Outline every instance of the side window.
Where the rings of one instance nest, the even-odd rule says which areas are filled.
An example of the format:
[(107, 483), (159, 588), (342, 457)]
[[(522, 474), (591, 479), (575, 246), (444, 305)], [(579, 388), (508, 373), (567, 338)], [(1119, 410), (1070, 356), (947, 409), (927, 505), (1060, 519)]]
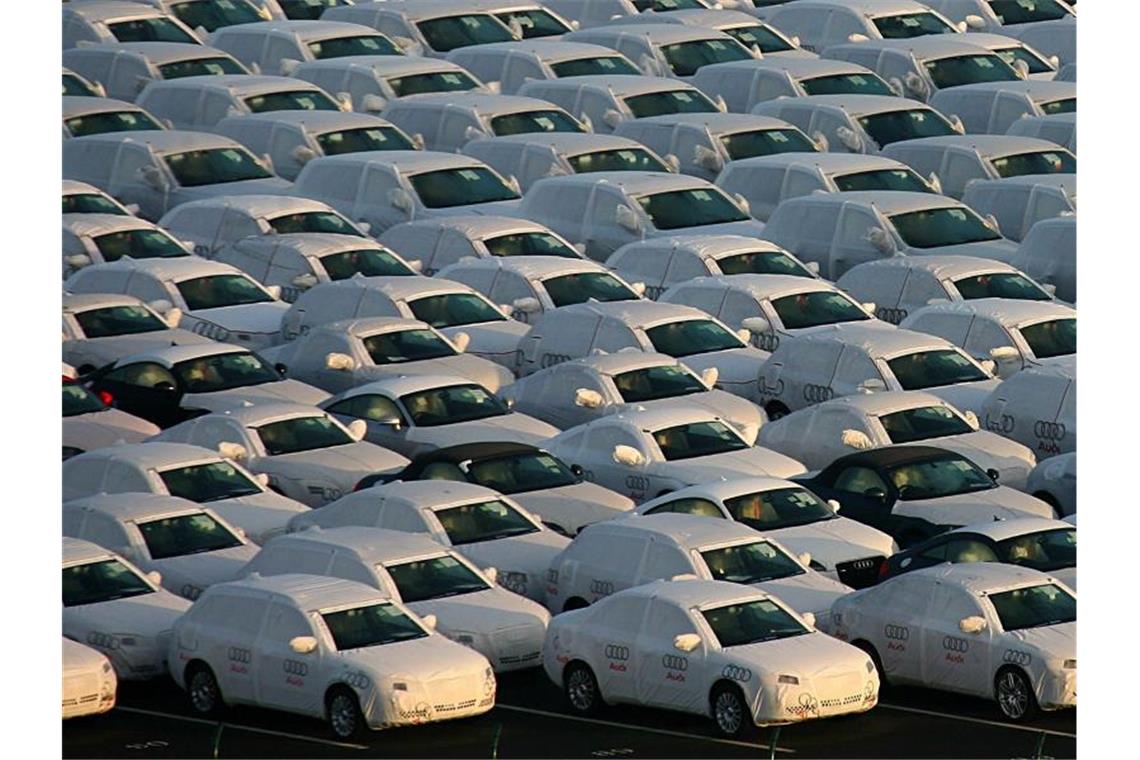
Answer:
[(596, 615), (591, 621), (596, 624), (615, 631), (624, 637), (631, 638), (641, 628), (650, 600), (644, 597), (628, 597), (606, 605), (605, 615)]
[(278, 602), (270, 604), (265, 630), (264, 637), (278, 643), (287, 645), (290, 640), (299, 636), (313, 636), (313, 630), (312, 625), (305, 615), (295, 608)]
[(978, 539), (966, 538), (948, 541), (945, 546), (945, 558), (949, 561), (955, 563), (988, 562), (997, 562), (1001, 561), (990, 545)]
[(297, 45), (292, 39), (281, 37), (271, 37), (265, 47), (265, 51), (261, 58), (264, 70), (268, 73), (277, 66), (277, 62), (284, 58), (290, 58), (296, 60), (305, 60)]
[(983, 614), (979, 600), (963, 589), (936, 583), (930, 601), (931, 609), (939, 611), (939, 618), (944, 621), (944, 625), (953, 626), (956, 632), (958, 621), (964, 618)]
[(129, 541), (123, 526), (117, 521), (99, 513), (91, 512), (88, 516), (80, 537), (112, 551), (121, 552), (129, 547)]
[(673, 253), (669, 262), (665, 279), (667, 285), (685, 281), (695, 277), (707, 276), (709, 273), (704, 263), (698, 256), (679, 251)]
[(947, 298), (947, 294), (940, 282), (928, 273), (917, 269), (912, 269), (903, 287), (899, 301), (899, 308), (911, 312), (929, 303), (932, 299)]
[(745, 318), (757, 316), (765, 316), (761, 304), (749, 293), (733, 290), (726, 292), (724, 302), (716, 316), (731, 326), (736, 326)]
[(165, 283), (145, 273), (134, 271), (128, 279), (125, 289), (126, 294), (131, 295), (145, 302), (164, 299), (174, 300)]
[(403, 425), (406, 421), (397, 404), (387, 397), (376, 394), (364, 394), (344, 400), (328, 408), (330, 413), (368, 420), (380, 421), (399, 419)]
[(938, 313), (928, 313), (922, 315), (915, 325), (914, 329), (941, 337), (958, 346), (964, 346), (972, 318), (966, 314)]
[(147, 388), (154, 388), (157, 384), (165, 382), (176, 386), (175, 379), (171, 372), (159, 364), (143, 362), (120, 367), (108, 373), (105, 379), (109, 381)]
[(96, 457), (72, 459), (65, 463), (64, 479), (68, 493), (77, 496), (93, 494), (103, 490), (101, 486), (107, 463), (105, 459)]
[(218, 615), (211, 621), (216, 625), (223, 628), (237, 640), (247, 645), (256, 638), (262, 627), (269, 605), (265, 600), (248, 597), (244, 596), (225, 596), (219, 598)]
[(605, 188), (596, 188), (586, 214), (587, 225), (595, 227), (612, 228), (617, 226), (616, 219), (616, 210), (619, 205), (626, 205), (632, 208), (635, 204), (627, 203), (625, 196), (619, 192)]
[(466, 132), (469, 127), (480, 128), (474, 117), (466, 111), (454, 110), (449, 110), (442, 113), (434, 113), (429, 117), (431, 121), (439, 123), (440, 127), (436, 139), (436, 150), (454, 150), (468, 142)]
[(863, 350), (851, 345), (845, 345), (841, 354), (832, 385), (837, 395), (845, 395), (855, 392), (861, 383), (870, 379), (883, 380), (882, 375), (869, 357)]
[(752, 79), (753, 90), (752, 88), (750, 103), (755, 103), (774, 99), (781, 96), (789, 96), (794, 95), (787, 79), (776, 72), (758, 72)]
[(397, 186), (395, 177), (387, 172), (375, 167), (368, 167), (361, 199), (363, 203), (384, 207), (388, 207), (388, 192)]
[(140, 492), (148, 492), (152, 489), (145, 475), (134, 466), (126, 463), (111, 461), (108, 466), (103, 489), (109, 493)]
[(835, 480), (834, 488), (838, 490), (861, 494), (867, 494), (876, 489), (880, 490), (884, 493), (888, 492), (887, 485), (883, 480), (874, 470), (863, 467), (849, 467), (842, 471)]
[(222, 93), (208, 92), (204, 97), (196, 118), (194, 122), (198, 125), (205, 127), (212, 126), (230, 114), (231, 108), (238, 111), (231, 97)]
[(222, 216), (217, 236), (220, 241), (229, 242), (253, 235), (261, 234), (261, 230), (257, 222), (245, 212), (231, 208), (227, 208)]
[(862, 33), (866, 31), (864, 24), (860, 22), (853, 12), (845, 9), (838, 9), (830, 12), (825, 28), (824, 39), (827, 43), (835, 44), (845, 42), (852, 33)]
[(359, 582), (374, 587), (378, 584), (376, 579), (368, 568), (359, 561), (338, 551), (334, 556), (330, 572), (332, 576)]
[(543, 190), (541, 195), (537, 197), (534, 212), (539, 213), (546, 223), (555, 230), (576, 239), (586, 213), (586, 208), (589, 197), (589, 189), (578, 187), (557, 187)]
[(713, 316), (720, 316), (721, 307), (725, 300), (727, 290), (720, 282), (706, 284), (684, 286), (674, 303), (682, 303), (701, 310)]
[(878, 220), (868, 211), (861, 207), (848, 204), (844, 204), (841, 219), (839, 242), (845, 246), (863, 248), (870, 248), (870, 243), (865, 240), (868, 234), (869, 228), (881, 226)]
[(725, 518), (719, 507), (715, 502), (698, 497), (673, 500), (650, 510), (647, 514), (678, 513), (717, 518)]
[(937, 564), (947, 561), (947, 549), (950, 542), (942, 541), (922, 552), (919, 556), (924, 562), (924, 564)]
[(943, 170), (938, 174), (944, 191), (958, 198), (964, 192), (966, 184), (973, 179), (985, 177), (986, 173), (978, 156), (972, 152), (949, 151), (943, 162)]
[(818, 189), (825, 189), (824, 182), (820, 175), (813, 171), (793, 166), (786, 175), (780, 199), (784, 199), (808, 195)]
[(808, 260), (825, 259), (829, 256), (840, 211), (840, 204), (815, 204), (805, 208), (799, 233), (802, 243), (794, 251), (802, 260), (806, 254)]
[(1008, 126), (1016, 122), (1025, 114), (1034, 115), (1034, 106), (1028, 97), (1024, 94), (1011, 92), (1000, 92), (997, 99), (997, 103), (992, 106), (992, 111), (987, 130), (999, 134), (1004, 134)]
[(989, 353), (992, 349), (1006, 346), (1015, 347), (1016, 343), (1006, 330), (996, 321), (979, 317), (975, 317), (970, 327), (969, 332), (964, 342), (957, 344), (964, 348), (967, 353), (981, 360), (990, 359)]
[(645, 446), (619, 425), (603, 425), (592, 428), (588, 433), (585, 445), (594, 451), (611, 452), (616, 445), (630, 445), (644, 452)]
[(645, 634), (654, 638), (671, 640), (678, 635), (685, 633), (694, 633), (696, 627), (683, 610), (668, 603), (657, 601), (651, 605), (649, 615), (646, 617), (643, 630)]
[(612, 581), (616, 590), (634, 585), (643, 556), (649, 542), (646, 536), (606, 535), (595, 535), (587, 545), (590, 551), (583, 555), (582, 566), (590, 568), (595, 578)]
[(140, 173), (143, 167), (153, 165), (154, 161), (149, 152), (140, 146), (134, 145), (122, 145), (116, 156), (110, 178), (111, 187), (109, 191), (113, 194), (123, 185), (132, 185), (141, 182)]
[(386, 504), (382, 512), (379, 527), (407, 532), (431, 532), (424, 517), (418, 509), (412, 507), (390, 504)]

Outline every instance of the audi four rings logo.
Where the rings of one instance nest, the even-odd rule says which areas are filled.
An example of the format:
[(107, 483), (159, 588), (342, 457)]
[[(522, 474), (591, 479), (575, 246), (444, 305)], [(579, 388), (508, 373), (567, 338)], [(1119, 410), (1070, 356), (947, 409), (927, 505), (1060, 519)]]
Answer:
[(895, 324), (900, 323), (908, 314), (908, 310), (899, 308), (891, 308), (881, 307), (875, 310), (876, 316), (885, 321)]
[(783, 394), (784, 388), (784, 384), (782, 379), (778, 379), (774, 384), (770, 386), (766, 384), (765, 378), (761, 376), (758, 380), (758, 393), (763, 396), (779, 396)]
[(1034, 432), (1035, 436), (1041, 439), (1059, 441), (1065, 438), (1066, 434), (1066, 429), (1064, 424), (1041, 420), (1037, 420), (1034, 425)]
[(349, 685), (359, 689), (365, 689), (369, 687), (370, 681), (368, 677), (362, 673), (353, 671), (344, 675), (344, 681)]
[(969, 642), (963, 638), (952, 636), (945, 636), (942, 641), (942, 645), (944, 649), (949, 651), (963, 653), (967, 652), (969, 648)]
[(777, 334), (770, 332), (764, 332), (755, 336), (755, 341), (756, 347), (773, 353), (779, 345), (780, 339)]
[(747, 682), (751, 680), (752, 676), (752, 671), (747, 668), (731, 664), (724, 667), (722, 674), (723, 677), (742, 682)]
[(559, 354), (549, 353), (547, 354), (543, 354), (540, 361), (540, 366), (543, 368), (547, 368), (568, 361), (572, 358), (566, 354)]
[(283, 668), (284, 672), (291, 675), (306, 676), (308, 669), (307, 664), (296, 660), (288, 659), (283, 661)]
[(614, 585), (612, 581), (598, 580), (596, 579), (591, 581), (590, 586), (590, 592), (599, 595), (608, 595), (614, 593)]
[(92, 631), (87, 635), (86, 639), (88, 643), (94, 646), (109, 649), (114, 649), (118, 647), (119, 643), (117, 638), (110, 634), (102, 632)]
[(1030, 653), (1018, 650), (1006, 650), (1003, 655), (1003, 662), (1017, 665), (1028, 666), (1032, 660), (1032, 656)]
[(1015, 420), (1011, 415), (1003, 414), (995, 420), (990, 418), (987, 414), (985, 421), (985, 426), (988, 430), (1005, 434), (1011, 433), (1015, 427)]
[(250, 663), (252, 659), (252, 655), (251, 650), (237, 647), (230, 647), (227, 652), (227, 656), (230, 661), (242, 663)]
[(884, 626), (884, 636), (887, 638), (902, 641), (908, 640), (909, 636), (909, 630), (907, 627), (893, 624), (888, 624)]
[(625, 483), (626, 487), (632, 490), (642, 491), (647, 490), (650, 486), (650, 481), (647, 476), (630, 475), (625, 478)]
[(607, 659), (623, 661), (630, 659), (630, 650), (627, 646), (612, 644), (607, 644), (604, 651)]
[(662, 658), (662, 663), (664, 668), (672, 670), (683, 671), (687, 670), (688, 664), (687, 658), (679, 655), (669, 654), (665, 654)]
[(813, 384), (805, 384), (802, 394), (805, 401), (812, 402), (823, 402), (831, 399), (834, 395), (832, 388), (828, 386)]

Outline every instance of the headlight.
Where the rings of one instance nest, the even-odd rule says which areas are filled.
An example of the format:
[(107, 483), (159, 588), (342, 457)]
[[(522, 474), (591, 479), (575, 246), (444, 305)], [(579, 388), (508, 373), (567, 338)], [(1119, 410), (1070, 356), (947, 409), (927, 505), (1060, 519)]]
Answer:
[(521, 572), (509, 572), (501, 573), (498, 581), (501, 586), (513, 592), (523, 595), (526, 591), (528, 580), (528, 574)]
[(1063, 669), (1076, 669), (1077, 665), (1076, 659), (1068, 659), (1063, 662)]
[(146, 643), (146, 637), (139, 634), (131, 633), (117, 633), (112, 635), (118, 639), (119, 644), (123, 647), (136, 647)]
[(866, 659), (865, 666), (868, 673), (872, 673), (875, 671), (875, 667), (873, 663), (870, 659)]
[(467, 646), (472, 646), (476, 640), (477, 636), (475, 633), (467, 631), (454, 630), (444, 634), (450, 639), (460, 644)]
[(800, 681), (799, 681), (798, 677), (791, 675), (779, 675), (777, 681), (777, 682), (782, 684), (799, 685)]

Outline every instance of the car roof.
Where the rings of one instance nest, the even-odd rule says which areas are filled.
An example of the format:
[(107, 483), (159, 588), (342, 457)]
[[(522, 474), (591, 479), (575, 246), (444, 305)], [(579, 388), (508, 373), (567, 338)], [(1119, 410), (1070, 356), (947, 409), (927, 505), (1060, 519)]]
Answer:
[(986, 157), (996, 157), (1033, 151), (1065, 149), (1045, 139), (1015, 135), (981, 134), (964, 134), (917, 138), (893, 143), (885, 148), (888, 154), (897, 149), (903, 149), (912, 146), (958, 147), (971, 149)]
[(875, 416), (923, 406), (948, 406), (949, 402), (933, 394), (922, 391), (882, 391), (870, 393), (860, 393), (834, 398), (816, 405), (812, 409), (849, 408), (869, 416)]
[(786, 121), (775, 117), (757, 114), (749, 114), (717, 112), (680, 113), (641, 118), (627, 122), (635, 129), (637, 124), (669, 124), (706, 126), (715, 134), (729, 134), (742, 131), (759, 129), (763, 130), (780, 128), (787, 129), (799, 129)]
[(160, 441), (149, 441), (135, 444), (121, 444), (92, 451), (78, 456), (95, 460), (98, 459), (127, 462), (143, 469), (150, 469), (175, 465), (219, 461), (223, 458), (217, 451), (189, 444)]
[(119, 19), (136, 18), (144, 18), (160, 16), (169, 16), (165, 12), (152, 6), (133, 2), (126, 2), (119, 0), (73, 0), (66, 4), (65, 11), (70, 10), (90, 21), (114, 21)]
[(366, 113), (347, 111), (315, 110), (282, 110), (228, 117), (223, 121), (239, 123), (248, 123), (265, 122), (271, 124), (285, 123), (298, 125), (313, 133), (321, 133), (335, 129), (365, 127), (394, 126), (388, 121), (378, 116)]
[(583, 542), (588, 544), (592, 536), (647, 533), (666, 538), (686, 549), (697, 549), (714, 544), (762, 539), (762, 534), (752, 528), (734, 520), (712, 519), (702, 516), (674, 513), (649, 515), (632, 514), (621, 519), (605, 521), (591, 525), (583, 535)]
[(963, 85), (939, 92), (963, 95), (976, 91), (987, 92), (1013, 91), (1025, 93), (1036, 103), (1076, 97), (1077, 93), (1075, 82), (1070, 82), (1047, 80), (1016, 80), (1012, 81), (985, 82)]
[(500, 42), (469, 46), (457, 49), (457, 57), (462, 58), (476, 57), (484, 53), (498, 53), (504, 55), (523, 53), (530, 53), (548, 63), (553, 63), (587, 57), (605, 56), (610, 57), (621, 56), (619, 52), (605, 46), (592, 43), (570, 41), (542, 37), (508, 42)]
[[(1006, 49), (1012, 47), (1024, 47), (1029, 46), (1024, 42), (1016, 38), (1006, 35), (987, 32), (977, 32), (971, 31), (966, 37), (966, 41), (972, 44), (980, 46), (990, 50)], [(947, 36), (945, 35), (929, 35), (932, 36)]]
[[(979, 54), (979, 47), (986, 51), (990, 50), (979, 41), (975, 41), (975, 34), (929, 34), (916, 37), (897, 39), (870, 39), (856, 43), (840, 44), (826, 50), (829, 54), (834, 51), (864, 49), (897, 50), (912, 52), (916, 57), (929, 60), (964, 55)], [(1008, 40), (1012, 44), (1016, 44), (1016, 40)]]
[(337, 399), (345, 399), (373, 393), (380, 391), (386, 391), (397, 396), (445, 387), (460, 385), (473, 385), (478, 383), (469, 378), (459, 376), (442, 374), (414, 374), (382, 377), (362, 385), (358, 385), (338, 395)]
[(750, 251), (784, 251), (781, 247), (771, 241), (738, 235), (722, 234), (702, 234), (701, 233), (650, 238), (634, 241), (618, 250), (685, 250), (702, 257), (718, 258)]
[(573, 156), (590, 152), (606, 150), (634, 149), (647, 150), (646, 146), (628, 138), (610, 134), (566, 132), (535, 132), (516, 134), (498, 137), (491, 137), (470, 142), (467, 147), (478, 153), (480, 146), (511, 145), (525, 146), (534, 145), (548, 147), (560, 155)]
[[(447, 267), (447, 273), (456, 269), (494, 270), (505, 270), (514, 272), (530, 280), (539, 280), (558, 275), (587, 272), (594, 273), (609, 273), (607, 269), (599, 263), (593, 260), (555, 256), (535, 255), (520, 256), (467, 258)], [(440, 273), (445, 279), (448, 274)]]
[(241, 405), (219, 412), (214, 412), (204, 416), (212, 418), (232, 418), (245, 427), (257, 426), (276, 421), (298, 417), (323, 417), (327, 414), (321, 409), (314, 406), (284, 402), (260, 402), (255, 404)]
[(1056, 319), (1075, 318), (1077, 313), (1075, 309), (1059, 302), (1000, 298), (985, 298), (962, 301), (942, 302), (928, 305), (912, 312), (910, 317), (920, 314), (931, 313), (955, 313), (988, 317), (997, 321), (1004, 325), (1017, 326)]
[(366, 151), (326, 156), (313, 159), (313, 163), (320, 161), (322, 165), (348, 164), (353, 165), (360, 164), (392, 166), (398, 168), (402, 175), (416, 174), (431, 171), (477, 167), (486, 168), (485, 164), (477, 159), (460, 154), (438, 151), (394, 150), (392, 151)]
[(612, 91), (614, 95), (621, 98), (657, 92), (682, 90), (691, 91), (697, 89), (677, 79), (628, 74), (603, 75), (568, 76), (551, 80), (541, 80), (533, 85), (539, 92), (543, 89), (576, 89), (582, 87), (590, 87), (595, 89)]
[[(860, 348), (872, 357), (891, 357), (898, 354), (922, 350), (931, 350), (951, 348), (952, 344), (940, 337), (903, 328), (893, 328), (870, 320), (862, 322), (851, 322), (826, 325), (796, 337), (803, 340), (811, 340), (832, 341)], [(800, 345), (789, 342), (789, 349), (795, 344), (797, 350)]]
[(474, 291), (469, 286), (455, 281), (431, 277), (385, 276), (355, 277), (336, 281), (323, 282), (313, 288), (310, 292), (320, 292), (325, 298), (333, 297), (337, 290), (364, 289), (379, 291), (394, 301), (435, 294), (458, 293), (469, 293)]
[(968, 525), (957, 528), (949, 533), (971, 533), (980, 534), (997, 541), (1001, 541), (1030, 533), (1060, 529), (1072, 529), (1073, 526), (1060, 520), (1036, 517), (1026, 517), (1009, 519), (995, 520)]
[(947, 563), (913, 571), (902, 577), (915, 575), (929, 577), (945, 585), (957, 586), (975, 594), (990, 594), (1017, 587), (1040, 584), (1052, 580), (1052, 576), (1030, 568), (1009, 564), (993, 562), (968, 562), (955, 564)]
[(1023, 370), (1005, 379), (1003, 383), (1014, 380), (1021, 382), (1032, 382), (1036, 377), (1053, 375), (1075, 381), (1077, 369), (1075, 353), (1057, 357), (1048, 364), (1030, 367)]
[(868, 190), (826, 194), (822, 193), (790, 199), (801, 202), (873, 205), (883, 213), (889, 215), (941, 208), (965, 208), (964, 204), (950, 197), (927, 192)]
[(174, 219), (177, 211), (203, 208), (230, 209), (255, 217), (275, 218), (284, 214), (306, 211), (331, 211), (330, 207), (325, 203), (301, 196), (264, 194), (251, 194), (247, 195), (215, 196), (178, 204), (167, 215)]
[(568, 35), (575, 39), (598, 38), (598, 35), (615, 38), (626, 35), (643, 37), (647, 38), (651, 45), (666, 45), (698, 40), (732, 38), (720, 31), (710, 27), (679, 24), (641, 23), (632, 22), (592, 27)]
[[(469, 460), (491, 458), (530, 453), (541, 451), (537, 447), (526, 444), (504, 441), (500, 442), (486, 441), (438, 448), (414, 458), (413, 464), (419, 465), (424, 462), (446, 462), (457, 463)], [(450, 484), (461, 484), (460, 482), (446, 481)], [(427, 481), (437, 483), (441, 481)]]
[(355, 337), (368, 337), (372, 335), (410, 329), (431, 329), (428, 324), (419, 320), (399, 317), (368, 317), (347, 319), (312, 327), (310, 332), (346, 333)]
[(734, 170), (757, 166), (783, 166), (806, 165), (817, 167), (827, 174), (841, 174), (849, 172), (878, 170), (883, 169), (909, 169), (906, 165), (895, 159), (880, 155), (870, 154), (825, 152), (789, 152), (757, 156), (732, 161), (727, 168)]
[(142, 361), (147, 361), (159, 363), (169, 367), (186, 360), (208, 356), (213, 356), (226, 353), (245, 353), (249, 350), (237, 345), (213, 342), (207, 343), (166, 346), (123, 357), (116, 361), (116, 366)]
[(678, 499), (705, 496), (722, 501), (747, 494), (789, 488), (804, 489), (803, 485), (792, 481), (771, 477), (753, 477), (736, 477), (726, 480), (717, 480), (691, 486), (672, 492), (668, 497)]
[(934, 254), (932, 255), (891, 257), (863, 263), (852, 268), (902, 267), (909, 269), (919, 269), (927, 271), (933, 276), (940, 279), (956, 278), (986, 272), (1017, 272), (1016, 268), (1005, 262), (977, 257), (947, 254)]
[(798, 293), (817, 292), (839, 292), (835, 285), (825, 280), (792, 275), (740, 273), (742, 274), (709, 276), (696, 278), (677, 284), (681, 287), (695, 285), (712, 286), (720, 289), (744, 292), (758, 300), (773, 299)]
[(389, 250), (374, 239), (348, 234), (332, 233), (298, 232), (251, 236), (234, 241), (228, 246), (240, 251), (258, 249), (270, 255), (282, 250), (288, 250), (303, 256), (322, 256), (346, 250)]
[(661, 172), (623, 171), (607, 171), (551, 177), (541, 181), (545, 183), (553, 183), (592, 186), (603, 184), (613, 185), (632, 195), (692, 189), (706, 189), (714, 186), (702, 179), (684, 174)]
[(846, 466), (861, 464), (882, 467), (891, 467), (938, 458), (961, 457), (961, 455), (950, 450), (933, 446), (921, 445), (894, 445), (869, 450), (856, 452), (839, 458), (828, 467), (833, 466), (841, 462)]
[(326, 576), (299, 574), (288, 574), (265, 576), (255, 573), (242, 579), (215, 585), (217, 589), (226, 591), (255, 590), (287, 598), (298, 607), (306, 611), (311, 611), (392, 598), (384, 592), (359, 582)]
[(146, 220), (132, 216), (113, 214), (103, 214), (74, 213), (62, 215), (62, 228), (78, 236), (94, 237), (125, 230), (141, 229), (152, 230), (161, 230), (158, 226)]
[(562, 363), (554, 366), (574, 366), (579, 365), (591, 368), (601, 374), (609, 376), (635, 370), (659, 366), (676, 366), (681, 364), (680, 360), (667, 355), (649, 351), (633, 350), (620, 350), (612, 353), (596, 354)]
[(228, 34), (267, 34), (277, 32), (290, 33), (305, 41), (313, 41), (335, 37), (364, 34), (375, 36), (381, 34), (377, 30), (361, 24), (338, 21), (299, 19), (301, 20), (277, 19), (225, 26), (216, 31)]
[(716, 411), (693, 405), (679, 404), (675, 406), (636, 407), (613, 415), (607, 415), (585, 424), (596, 426), (603, 426), (613, 424), (628, 424), (645, 431), (656, 431), (671, 427), (699, 422), (705, 422), (720, 418)]
[(711, 319), (708, 314), (692, 307), (648, 300), (631, 301), (589, 302), (574, 304), (545, 312), (542, 318), (542, 324), (548, 327), (559, 323), (561, 318), (567, 315), (589, 314), (620, 321), (635, 327), (651, 326), (663, 322), (669, 322), (679, 319)]
[(394, 109), (405, 108), (424, 108), (428, 107), (453, 109), (460, 108), (474, 111), (485, 116), (496, 114), (521, 112), (536, 110), (564, 110), (559, 106), (543, 99), (519, 95), (507, 95), (469, 90), (418, 94), (414, 96), (395, 100), (390, 107)]
[(801, 105), (839, 108), (851, 114), (872, 114), (904, 110), (933, 110), (928, 104), (912, 99), (891, 95), (855, 94), (833, 94), (829, 95), (814, 95), (797, 98), (780, 99), (776, 102), (788, 105)]
[(80, 96), (62, 96), (62, 116), (65, 120), (89, 114), (116, 111), (124, 111), (145, 112), (142, 107), (130, 102), (104, 97)]
[(94, 543), (78, 538), (63, 536), (62, 541), (62, 561), (64, 565), (84, 563), (115, 556), (113, 552)]
[(104, 43), (87, 45), (82, 47), (64, 51), (65, 56), (69, 54), (80, 56), (86, 51), (110, 54), (134, 54), (142, 57), (157, 66), (178, 61), (220, 57), (233, 58), (230, 54), (217, 48), (191, 43), (167, 42), (123, 42), (112, 41)]
[(186, 130), (141, 130), (124, 132), (112, 132), (73, 138), (67, 142), (78, 145), (102, 142), (118, 145), (127, 142), (144, 144), (160, 155), (184, 151), (242, 147), (235, 140), (219, 135), (205, 132)]
[(375, 486), (355, 492), (343, 498), (358, 499), (372, 497), (380, 498), (414, 508), (436, 509), (459, 503), (483, 500), (509, 500), (509, 498), (487, 487), (465, 481), (428, 479), (424, 480), (396, 481)]
[(992, 188), (1008, 188), (1024, 186), (1032, 187), (1045, 186), (1061, 189), (1069, 197), (1076, 195), (1077, 173), (1050, 173), (1048, 174), (1032, 174), (992, 179), (979, 179), (973, 180), (967, 185), (967, 190), (976, 185)]
[(70, 293), (64, 293), (62, 297), (62, 311), (72, 313), (85, 311), (90, 309), (122, 305), (138, 305), (142, 303), (139, 299), (125, 294), (87, 293), (76, 294)]
[(78, 194), (90, 194), (94, 193), (103, 195), (107, 195), (104, 191), (88, 183), (73, 179), (62, 178), (62, 195), (66, 196)]
[(856, 72), (866, 74), (869, 70), (865, 66), (845, 60), (826, 58), (806, 58), (779, 56), (770, 56), (761, 59), (736, 61), (710, 65), (702, 68), (710, 73), (729, 69), (786, 71), (795, 79)]
[(285, 534), (274, 539), (270, 549), (288, 551), (295, 545), (316, 545), (323, 549), (347, 551), (366, 563), (391, 562), (423, 555), (448, 553), (449, 549), (427, 535), (387, 529), (357, 526), (327, 528), (313, 526), (301, 531)]
[(473, 13), (480, 14), (487, 14), (486, 10), (465, 8), (463, 4), (452, 0), (384, 0), (380, 2), (356, 2), (356, 8), (365, 8), (375, 12), (391, 11), (397, 13), (404, 14), (413, 19), (427, 19), (445, 16), (469, 15)]
[(206, 507), (192, 501), (171, 495), (148, 493), (122, 493), (108, 494), (102, 493), (96, 495), (75, 499), (64, 503), (64, 508), (86, 509), (102, 513), (120, 522), (144, 522), (154, 519), (181, 514), (203, 512)]
[[(397, 231), (411, 227), (440, 228), (456, 229), (469, 239), (477, 240), (492, 236), (525, 232), (551, 232), (546, 226), (535, 221), (518, 217), (487, 215), (458, 215), (416, 220), (397, 225), (389, 229)], [(502, 141), (509, 138), (488, 138)]]
[(618, 592), (619, 597), (647, 597), (670, 603), (685, 609), (715, 605), (719, 603), (729, 603), (769, 598), (769, 595), (757, 587), (723, 581), (684, 578), (672, 580), (659, 580), (643, 584)]
[(854, 9), (860, 11), (861, 15), (879, 15), (893, 13), (930, 10), (928, 7), (914, 0), (797, 0), (797, 4), (808, 7), (817, 6), (835, 7), (836, 6)]
[(658, 12), (650, 10), (639, 14), (640, 23), (665, 23), (680, 24), (717, 29), (747, 25), (753, 26), (764, 24), (764, 20), (742, 11), (708, 8), (687, 8), (679, 10)]
[(102, 268), (96, 271), (131, 270), (144, 271), (161, 280), (175, 282), (180, 282), (187, 279), (220, 274), (245, 274), (236, 268), (224, 263), (195, 256), (166, 258), (136, 259), (125, 257), (113, 262), (100, 264), (84, 268), (92, 271), (96, 266)]
[(158, 90), (176, 89), (224, 91), (236, 97), (241, 98), (267, 93), (289, 90), (297, 90), (323, 92), (320, 88), (308, 81), (292, 77), (248, 74), (234, 74), (212, 75), (207, 74), (166, 80), (157, 80), (150, 83), (147, 88)]
[(439, 71), (460, 71), (470, 74), (464, 67), (444, 59), (413, 56), (381, 55), (367, 55), (320, 59), (301, 63), (294, 71), (294, 75), (309, 69), (320, 69), (324, 68), (343, 69), (363, 68), (372, 70), (382, 77)]

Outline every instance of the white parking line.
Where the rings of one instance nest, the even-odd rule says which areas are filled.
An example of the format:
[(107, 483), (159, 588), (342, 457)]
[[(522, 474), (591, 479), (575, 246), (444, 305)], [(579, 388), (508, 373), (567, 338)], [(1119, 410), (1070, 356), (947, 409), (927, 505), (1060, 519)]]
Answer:
[[(501, 703), (496, 703), (495, 708), (593, 724), (629, 730), (640, 731), (730, 745), (771, 750), (771, 745), (733, 740), (632, 724), (628, 724), (555, 712), (523, 707)], [(776, 752), (795, 753), (793, 749), (776, 746)]]
[[(299, 734), (278, 731), (222, 721), (225, 727), (245, 731), (305, 741), (346, 748), (363, 750), (370, 749), (365, 745), (342, 742)], [(120, 711), (215, 726), (220, 722), (196, 717), (181, 715), (130, 707), (119, 706), (114, 709)]]
[(968, 716), (950, 714), (941, 712), (897, 705), (880, 702), (879, 707), (901, 711), (992, 726), (1036, 734), (1044, 734), (1075, 739), (1077, 734), (1049, 729), (1039, 728)]

